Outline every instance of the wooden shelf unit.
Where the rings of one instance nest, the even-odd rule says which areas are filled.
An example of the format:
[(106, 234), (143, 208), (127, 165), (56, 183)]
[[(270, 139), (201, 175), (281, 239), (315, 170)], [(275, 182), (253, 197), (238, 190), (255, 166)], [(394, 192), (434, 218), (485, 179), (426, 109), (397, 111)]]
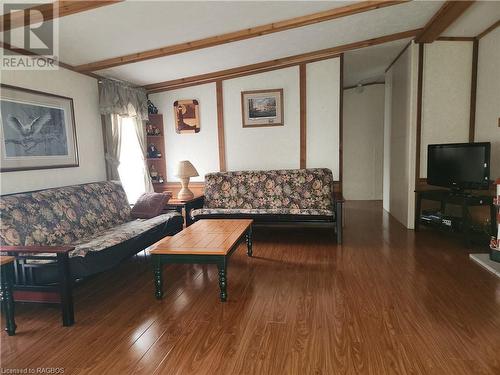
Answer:
[(149, 119), (146, 123), (146, 131), (148, 125), (152, 125), (160, 130), (160, 135), (147, 135), (147, 141), (148, 147), (152, 142), (161, 153), (161, 158), (149, 158), (147, 156), (147, 160), (148, 172), (153, 164), (159, 175), (163, 177), (164, 181), (165, 182), (161, 183), (153, 181), (154, 190), (157, 192), (161, 192), (165, 191), (166, 181), (166, 162), (164, 130), (163, 118), (163, 114), (149, 114)]

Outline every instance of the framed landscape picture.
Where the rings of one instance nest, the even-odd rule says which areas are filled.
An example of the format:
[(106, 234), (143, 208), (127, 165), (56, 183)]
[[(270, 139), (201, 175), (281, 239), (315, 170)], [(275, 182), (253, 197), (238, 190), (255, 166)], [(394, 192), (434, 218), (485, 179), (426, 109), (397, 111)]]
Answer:
[(283, 110), (283, 89), (272, 89), (268, 90), (264, 90), (246, 91), (241, 93), (242, 109), (242, 123), (244, 128), (249, 127), (280, 126), (284, 125)]
[(56, 95), (2, 84), (0, 95), (0, 168), (1, 172), (23, 170), (74, 167), (79, 165), (73, 106), (73, 99)]
[(191, 133), (197, 133), (200, 131), (199, 102), (194, 99), (192, 100), (178, 100), (174, 102), (174, 112), (176, 131), (178, 134)]

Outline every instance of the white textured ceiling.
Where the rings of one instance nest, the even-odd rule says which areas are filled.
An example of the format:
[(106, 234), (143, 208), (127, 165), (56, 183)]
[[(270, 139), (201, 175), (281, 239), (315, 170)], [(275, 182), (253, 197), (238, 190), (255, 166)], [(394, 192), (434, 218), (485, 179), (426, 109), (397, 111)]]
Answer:
[[(440, 8), (441, 2), (410, 2), (337, 19), (312, 25), (204, 49), (116, 67), (100, 71), (97, 73), (141, 84), (147, 84), (211, 72), (280, 58), (368, 39), (421, 27)], [(300, 6), (301, 2), (296, 2), (294, 6)]]
[(348, 87), (356, 85), (360, 83), (364, 84), (374, 82), (384, 82), (384, 76), (385, 70), (408, 43), (412, 38), (408, 38), (379, 45), (365, 48), (346, 53), (344, 57), (344, 87)]
[[(347, 5), (354, 2), (326, 1), (132, 1), (123, 2), (68, 16), (59, 19), (60, 49), (61, 60), (72, 65), (78, 65), (230, 32)], [(442, 5), (444, 1), (414, 1), (299, 28), (181, 54), (116, 67), (96, 72), (100, 74), (121, 79), (137, 84), (148, 84), (231, 68), (336, 46), (421, 27), (431, 18)], [(403, 47), (407, 40), (403, 40), (349, 52), (345, 56), (345, 85), (351, 85), (382, 75), (386, 67)], [(446, 36), (475, 36), (500, 18), (500, 1), (481, 1), (474, 4), (451, 26), (442, 34)]]
[(283, 20), (346, 5), (354, 2), (328, 1), (203, 1), (127, 1), (64, 17), (59, 20), (61, 59), (70, 64), (76, 65), (185, 42)]
[(471, 6), (447, 29), (443, 32), (443, 36), (466, 37), (478, 35), (495, 22), (500, 20), (500, 1), (478, 1)]

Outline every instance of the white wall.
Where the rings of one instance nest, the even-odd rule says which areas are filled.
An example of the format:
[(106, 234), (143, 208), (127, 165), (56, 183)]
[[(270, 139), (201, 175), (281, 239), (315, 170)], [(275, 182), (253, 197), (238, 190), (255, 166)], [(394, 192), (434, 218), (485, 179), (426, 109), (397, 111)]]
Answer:
[(1, 71), (1, 83), (60, 95), (73, 98), (79, 156), (79, 167), (41, 170), (33, 170), (13, 172), (0, 173), (2, 194), (25, 191), (105, 180), (106, 176), (105, 169), (101, 120), (98, 108), (98, 91), (96, 79), (88, 77), (62, 68), (56, 71)]
[(497, 125), (500, 117), (500, 28), (496, 28), (495, 30), (488, 34), (479, 41), (478, 68), (476, 107), (475, 141), (479, 142), (484, 141), (488, 141), (492, 143), (490, 173), (492, 179), (500, 178), (500, 127)]
[[(264, 73), (223, 81), (224, 113), (227, 170), (283, 169), (299, 167), (300, 149), (299, 139), (300, 123), (299, 116), (300, 112), (299, 93), (299, 69), (297, 66)], [(276, 89), (283, 87), (284, 126), (249, 128), (242, 128), (241, 99), (241, 92), (246, 91), (264, 89)]]
[[(200, 176), (191, 179), (191, 181), (203, 181), (206, 173), (217, 171), (219, 170), (218, 148), (216, 88), (215, 82), (209, 84), (195, 86), (177, 90), (169, 91), (150, 95), (150, 99), (158, 108), (164, 119), (165, 145), (167, 165), (167, 181), (180, 181), (174, 175), (177, 163), (182, 160), (190, 160), (197, 170)], [(195, 99), (199, 101), (200, 127), (200, 132), (191, 134), (177, 134), (175, 128), (175, 122), (173, 104), (176, 100), (183, 100), (185, 99)]]
[(425, 44), (423, 74), (421, 142), (420, 177), (425, 178), (427, 174), (427, 145), (437, 143), (469, 142), (470, 102), (473, 42), (459, 41), (437, 41), (430, 44)]
[[(299, 168), (300, 160), (300, 113), (299, 66), (287, 68), (223, 81), (223, 97), (226, 164), (227, 170), (242, 170)], [(193, 162), (200, 175), (195, 181), (202, 181), (205, 174), (219, 170), (217, 127), (217, 109), (215, 84), (207, 84), (149, 95), (152, 101), (164, 115), (166, 143), (167, 177), (168, 181), (178, 181), (173, 175), (177, 160), (187, 159)], [(306, 65), (307, 115), (307, 167), (323, 167), (332, 168), (335, 180), (339, 175), (339, 110), (340, 66), (339, 59), (335, 58)], [(284, 126), (249, 128), (242, 128), (241, 101), (241, 92), (244, 91), (283, 88)], [(201, 131), (195, 134), (176, 134), (174, 127), (173, 102), (180, 99), (198, 99), (200, 103)]]
[(355, 89), (344, 90), (343, 127), (343, 196), (349, 200), (381, 200), (383, 187), (384, 112), (384, 84), (377, 84), (364, 87), (362, 93)]
[(390, 169), (389, 173), (390, 187), (389, 202), (390, 214), (408, 228), (412, 229), (414, 225), (414, 209), (415, 201), (414, 197), (415, 179), (416, 131), (416, 111), (418, 64), (418, 45), (412, 44), (391, 68), (388, 73), (391, 77), (392, 90), (390, 110)]
[(326, 167), (331, 169), (335, 180), (339, 180), (339, 143), (340, 67), (340, 60), (337, 58), (311, 63), (306, 65), (306, 97), (307, 98), (306, 111), (307, 132), (306, 137), (306, 166), (309, 168), (320, 167)]

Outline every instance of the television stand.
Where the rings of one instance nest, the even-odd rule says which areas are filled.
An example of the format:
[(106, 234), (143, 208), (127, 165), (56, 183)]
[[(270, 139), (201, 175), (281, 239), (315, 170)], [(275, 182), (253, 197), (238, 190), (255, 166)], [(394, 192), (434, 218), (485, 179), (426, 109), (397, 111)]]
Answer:
[(466, 245), (470, 245), (470, 236), (472, 224), (471, 216), (469, 211), (469, 207), (485, 206), (489, 206), (490, 210), (490, 233), (495, 233), (496, 227), (496, 214), (495, 207), (493, 203), (494, 196), (488, 191), (486, 191), (482, 194), (467, 193), (463, 191), (441, 190), (415, 190), (416, 198), (414, 225), (415, 231), (418, 231), (421, 223), (421, 206), (422, 200), (427, 200), (441, 202), (440, 211), (444, 213), (448, 204), (451, 204), (461, 206), (462, 231)]

